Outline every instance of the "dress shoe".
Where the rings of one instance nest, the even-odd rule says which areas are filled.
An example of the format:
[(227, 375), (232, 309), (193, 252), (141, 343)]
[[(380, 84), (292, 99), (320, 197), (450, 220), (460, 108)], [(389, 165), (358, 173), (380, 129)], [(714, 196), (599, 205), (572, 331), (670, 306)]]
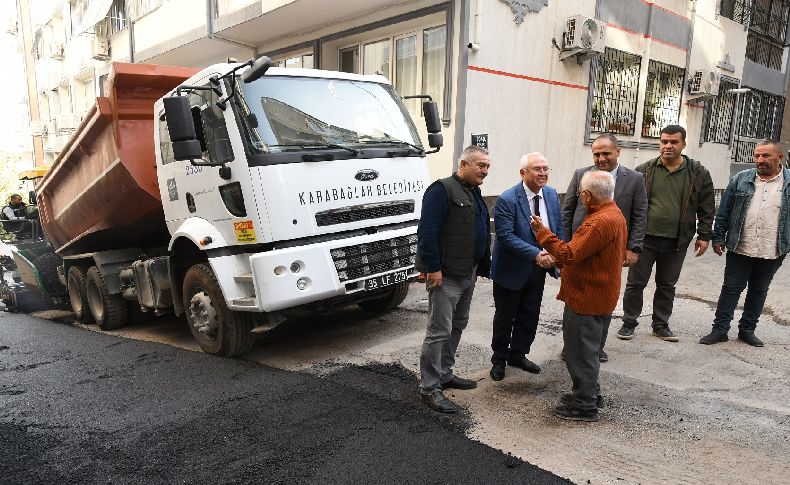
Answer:
[(728, 337), (726, 333), (713, 331), (711, 333), (701, 338), (698, 343), (702, 344), (709, 345), (728, 341)]
[(560, 404), (553, 411), (553, 415), (559, 418), (567, 420), (576, 421), (597, 422), (599, 419), (599, 415), (597, 409), (591, 410), (582, 410), (572, 405)]
[(421, 400), (431, 408), (436, 411), (447, 413), (456, 413), (460, 408), (455, 403), (445, 397), (441, 391), (437, 390), (429, 394), (421, 394)]
[[(561, 404), (569, 405), (573, 405), (573, 397), (571, 393), (564, 393), (560, 400)], [(605, 407), (605, 399), (603, 395), (597, 395), (596, 406), (599, 409)]]
[(608, 362), (609, 358), (608, 359), (608, 355), (604, 350), (600, 350), (599, 353), (599, 362)]
[(738, 339), (752, 346), (757, 347), (763, 347), (764, 343), (758, 338), (756, 336), (753, 332), (748, 332), (740, 331), (738, 335)]
[(441, 385), (441, 389), (446, 389), (450, 388), (454, 389), (465, 390), (473, 389), (477, 387), (477, 382), (469, 379), (465, 379), (455, 376), (453, 376), (451, 380)]
[(519, 368), (531, 373), (536, 374), (540, 373), (541, 371), (540, 367), (525, 357), (518, 357), (514, 358), (508, 358), (507, 365)]
[(490, 373), (492, 380), (497, 381), (501, 381), (505, 376), (505, 364), (497, 363), (499, 364), (493, 364)]

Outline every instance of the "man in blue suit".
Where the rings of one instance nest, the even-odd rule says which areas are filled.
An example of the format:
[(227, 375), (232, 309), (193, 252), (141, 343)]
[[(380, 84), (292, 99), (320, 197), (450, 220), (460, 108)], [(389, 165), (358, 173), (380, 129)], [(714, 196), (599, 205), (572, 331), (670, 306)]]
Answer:
[(548, 162), (542, 154), (535, 152), (522, 157), (520, 171), (521, 181), (500, 195), (495, 206), (495, 222), (496, 238), (493, 249), (491, 276), (493, 283), (493, 294), (496, 308), (493, 323), (491, 378), (496, 381), (504, 379), (506, 365), (516, 367), (531, 373), (540, 373), (540, 367), (526, 358), (536, 334), (546, 275), (558, 276), (552, 257), (538, 245), (530, 225), (532, 214), (541, 217), (555, 234), (564, 234), (559, 199), (557, 191), (547, 185), (549, 170)]

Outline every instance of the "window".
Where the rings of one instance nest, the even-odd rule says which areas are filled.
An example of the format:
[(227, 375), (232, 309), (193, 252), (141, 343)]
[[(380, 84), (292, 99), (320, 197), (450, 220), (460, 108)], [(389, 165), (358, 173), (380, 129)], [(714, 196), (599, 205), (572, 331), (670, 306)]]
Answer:
[(748, 27), (749, 31), (747, 39), (746, 57), (754, 62), (775, 70), (782, 71), (782, 58), (784, 51), (785, 35), (790, 14), (790, 0), (722, 0), (720, 11), (720, 15), (740, 23)]
[(340, 51), (340, 56), (339, 69), (341, 72), (354, 73), (359, 73), (359, 48), (355, 46), (355, 47), (344, 49)]
[(98, 27), (97, 32), (104, 37), (108, 37), (126, 28), (127, 27), (126, 8), (126, 0), (113, 0), (106, 17), (98, 23)]
[(276, 67), (291, 68), (313, 68), (313, 53), (310, 54), (300, 55), (288, 58), (283, 60), (277, 61), (272, 63), (272, 66)]
[(363, 74), (380, 74), (390, 78), (390, 39), (380, 41), (371, 43), (364, 45), (363, 58)]
[(733, 145), (734, 161), (745, 163), (751, 162), (756, 141), (762, 139), (779, 139), (781, 131), (783, 111), (785, 99), (781, 96), (773, 95), (757, 90), (753, 90), (748, 93), (741, 95), (738, 125), (736, 132), (737, 137)]
[(726, 77), (722, 77), (720, 83), (719, 91), (718, 95), (707, 102), (704, 120), (703, 131), (703, 141), (724, 144), (729, 144), (731, 139), (732, 124), (736, 97), (730, 90), (738, 87), (738, 80)]
[[(234, 159), (233, 153), (223, 112), (216, 104), (219, 98), (213, 91), (206, 91), (200, 90), (189, 94), (188, 98), (192, 109), (193, 120), (197, 137), (201, 147), (203, 160), (215, 163), (225, 163)], [(167, 123), (165, 121), (160, 123), (159, 129), (160, 139), (160, 148), (163, 164), (174, 162)]]
[(445, 87), (446, 35), (446, 25), (436, 27), (424, 30), (423, 35), (423, 60), (422, 93), (430, 95), (440, 106), (440, 110)]
[(653, 60), (649, 61), (642, 125), (642, 136), (659, 138), (662, 127), (677, 123), (679, 116), (684, 76), (684, 69)]
[(595, 80), (591, 113), (591, 131), (596, 132), (606, 132), (620, 134), (633, 135), (636, 113), (641, 63), (641, 57), (636, 55), (610, 48), (606, 48), (604, 54), (596, 60), (594, 71), (595, 75)]
[[(395, 36), (340, 50), (339, 71), (369, 74), (380, 74), (391, 80), (398, 93), (403, 96), (419, 94), (428, 94), (438, 103), (440, 111), (445, 91), (447, 28), (445, 24)], [(407, 100), (405, 104), (412, 114), (421, 114), (420, 104), (419, 100)], [(361, 48), (361, 66), (359, 60)]]

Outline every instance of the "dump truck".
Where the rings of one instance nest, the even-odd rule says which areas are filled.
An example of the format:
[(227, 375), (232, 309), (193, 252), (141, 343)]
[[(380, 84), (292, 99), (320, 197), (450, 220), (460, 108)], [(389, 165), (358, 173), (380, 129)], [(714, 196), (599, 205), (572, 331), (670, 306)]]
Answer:
[(427, 154), (440, 150), (442, 143), (437, 105), (426, 95), (422, 104), (429, 150), (424, 149), (417, 129), (403, 101), (386, 78), (309, 69), (269, 68), (271, 61), (264, 57), (244, 63), (220, 63), (201, 70), (171, 66), (113, 63), (104, 97), (99, 97), (36, 190), (42, 227), (50, 244), (63, 261), (59, 271), (76, 318), (111, 330), (127, 324), (131, 311), (184, 314), (191, 331), (204, 352), (234, 357), (250, 350), (255, 334), (267, 331), (294, 314), (330, 310), (355, 303), (369, 312), (387, 312), (401, 303), (415, 276), (416, 232), (423, 194), (428, 181)]

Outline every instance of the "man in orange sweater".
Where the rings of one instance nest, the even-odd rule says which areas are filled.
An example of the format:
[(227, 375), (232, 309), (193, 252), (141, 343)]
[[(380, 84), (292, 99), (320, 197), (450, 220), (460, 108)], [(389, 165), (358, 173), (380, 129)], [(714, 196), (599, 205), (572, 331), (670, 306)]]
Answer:
[(557, 265), (562, 267), (561, 284), (557, 299), (565, 302), (563, 339), (566, 353), (566, 364), (573, 383), (572, 393), (564, 395), (559, 405), (554, 409), (553, 414), (559, 418), (577, 421), (597, 421), (599, 417), (597, 409), (603, 402), (598, 381), (600, 363), (598, 355), (603, 325), (613, 312), (620, 294), (622, 265), (624, 259), (628, 236), (626, 223), (621, 211), (613, 201), (614, 181), (610, 173), (603, 171), (590, 171), (581, 178), (579, 198), (587, 209), (587, 215), (569, 243), (565, 243), (544, 226), (541, 219), (533, 216), (531, 224), (538, 242), (555, 260)]

